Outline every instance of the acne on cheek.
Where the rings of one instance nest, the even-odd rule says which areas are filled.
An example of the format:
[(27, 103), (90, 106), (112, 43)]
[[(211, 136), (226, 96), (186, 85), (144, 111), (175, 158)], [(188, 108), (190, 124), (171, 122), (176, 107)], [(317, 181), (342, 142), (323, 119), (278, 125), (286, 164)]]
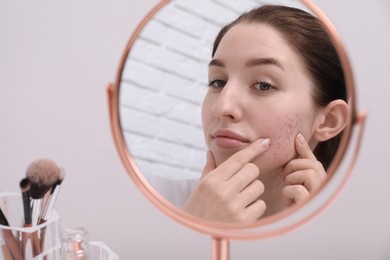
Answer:
[(299, 114), (292, 116), (286, 116), (282, 118), (278, 118), (277, 121), (280, 122), (275, 125), (279, 126), (269, 133), (272, 133), (271, 140), (270, 155), (273, 162), (281, 166), (282, 166), (295, 157), (296, 153), (294, 143), (296, 135), (299, 133), (299, 128), (301, 124), (301, 118)]

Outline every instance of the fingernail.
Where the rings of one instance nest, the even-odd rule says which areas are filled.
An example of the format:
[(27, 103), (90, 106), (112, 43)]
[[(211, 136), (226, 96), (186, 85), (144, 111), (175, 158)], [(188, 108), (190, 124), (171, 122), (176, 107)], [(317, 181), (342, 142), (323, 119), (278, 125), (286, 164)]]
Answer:
[(270, 143), (270, 139), (268, 138), (261, 140), (261, 144), (264, 149), (267, 149), (268, 148)]
[(300, 144), (303, 145), (305, 144), (305, 139), (301, 133), (300, 132), (297, 136), (297, 138)]

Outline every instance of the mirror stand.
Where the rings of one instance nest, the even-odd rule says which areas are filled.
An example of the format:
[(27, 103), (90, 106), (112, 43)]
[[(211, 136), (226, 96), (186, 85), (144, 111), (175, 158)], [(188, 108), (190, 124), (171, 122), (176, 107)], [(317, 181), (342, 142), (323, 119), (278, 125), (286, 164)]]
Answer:
[(229, 248), (230, 243), (229, 239), (225, 238), (219, 238), (213, 237), (212, 240), (212, 254), (211, 259), (214, 260), (229, 260), (230, 258), (230, 246)]

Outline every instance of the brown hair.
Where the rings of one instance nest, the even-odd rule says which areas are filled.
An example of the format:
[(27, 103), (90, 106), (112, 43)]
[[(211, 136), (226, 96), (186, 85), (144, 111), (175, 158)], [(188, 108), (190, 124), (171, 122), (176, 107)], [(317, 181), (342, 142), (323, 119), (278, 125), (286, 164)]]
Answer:
[[(347, 101), (347, 94), (343, 69), (337, 52), (328, 34), (319, 20), (312, 15), (300, 9), (278, 5), (264, 5), (243, 14), (235, 20), (221, 29), (214, 42), (212, 53), (213, 57), (224, 35), (235, 25), (241, 23), (262, 23), (267, 24), (278, 30), (287, 41), (302, 59), (313, 83), (313, 101), (319, 106), (325, 106), (333, 100), (340, 99)], [(338, 136), (318, 144), (314, 151), (315, 156), (323, 165), (326, 170), (332, 161), (340, 143), (341, 133)]]

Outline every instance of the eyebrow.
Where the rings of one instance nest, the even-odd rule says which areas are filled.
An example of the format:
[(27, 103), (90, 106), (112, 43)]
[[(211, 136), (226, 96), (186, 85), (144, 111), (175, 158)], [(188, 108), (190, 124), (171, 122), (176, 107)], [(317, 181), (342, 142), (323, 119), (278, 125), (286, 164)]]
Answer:
[[(253, 58), (249, 60), (244, 64), (248, 67), (251, 67), (263, 65), (273, 65), (280, 68), (281, 70), (285, 70), (284, 69), (281, 63), (277, 60), (273, 58)], [(209, 66), (212, 66), (225, 67), (224, 63), (220, 60), (216, 59), (212, 59), (209, 64)]]

